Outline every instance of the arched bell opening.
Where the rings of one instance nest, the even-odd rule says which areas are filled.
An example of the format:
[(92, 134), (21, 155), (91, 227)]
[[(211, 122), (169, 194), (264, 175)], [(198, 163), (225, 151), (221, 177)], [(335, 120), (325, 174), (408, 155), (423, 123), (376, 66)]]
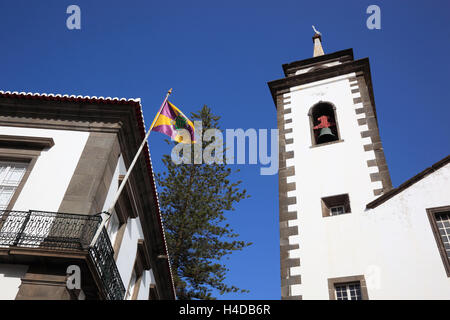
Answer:
[(319, 102), (311, 108), (309, 113), (312, 136), (312, 141), (313, 145), (318, 145), (330, 142), (340, 140), (338, 127), (335, 110), (335, 106), (328, 102)]

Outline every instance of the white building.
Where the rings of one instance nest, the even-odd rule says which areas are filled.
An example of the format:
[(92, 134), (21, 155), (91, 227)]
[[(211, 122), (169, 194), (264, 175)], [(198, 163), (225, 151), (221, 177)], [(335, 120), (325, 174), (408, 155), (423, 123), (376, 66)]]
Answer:
[(450, 299), (450, 157), (445, 158), (393, 190), (379, 134), (368, 58), (355, 60), (351, 49), (324, 55), (319, 33), (313, 37), (315, 57), (283, 65), (285, 78), (268, 82), (277, 110), (277, 120), (279, 131), (279, 195), (281, 290), (282, 299)]
[[(115, 208), (115, 213), (108, 221), (94, 246), (89, 246), (101, 221), (100, 213), (109, 209), (119, 185), (145, 134), (144, 123), (140, 101), (134, 100), (0, 92), (0, 299), (175, 299), (175, 294), (148, 146), (145, 147)], [(69, 266), (80, 267), (81, 288), (73, 287), (76, 278), (70, 278), (72, 286), (67, 286), (68, 275), (73, 273)]]

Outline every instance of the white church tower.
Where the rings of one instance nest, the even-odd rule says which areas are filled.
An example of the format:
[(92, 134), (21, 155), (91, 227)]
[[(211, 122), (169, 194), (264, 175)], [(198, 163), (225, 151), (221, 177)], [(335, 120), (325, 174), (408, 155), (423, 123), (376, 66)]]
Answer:
[(352, 49), (325, 54), (322, 48), (321, 34), (315, 29), (313, 58), (282, 65), (286, 78), (268, 82), (277, 110), (277, 121), (279, 132), (279, 198), (281, 299), (328, 299), (332, 300), (387, 299), (450, 299), (450, 173), (450, 155), (444, 158), (403, 183), (396, 188), (392, 188), (390, 177), (380, 139), (368, 58), (354, 60)]
[[(281, 289), (283, 299), (328, 298), (328, 291), (323, 289), (338, 273), (341, 277), (345, 271), (333, 273), (333, 264), (341, 261), (340, 253), (334, 245), (336, 239), (331, 239), (330, 228), (345, 228), (349, 223), (357, 227), (358, 213), (363, 212), (370, 201), (392, 188), (378, 129), (369, 63), (369, 59), (354, 60), (352, 49), (325, 54), (322, 48), (321, 35), (317, 30), (313, 37), (314, 49), (313, 58), (282, 65), (286, 78), (268, 82), (277, 110), (277, 120), (279, 132), (279, 207), (280, 229)], [(350, 243), (357, 244), (360, 240), (352, 237), (354, 230), (350, 229), (345, 230)], [(345, 283), (359, 281), (354, 274), (348, 274), (349, 279), (343, 279)], [(351, 265), (356, 257), (346, 253), (348, 260), (344, 265)], [(360, 287), (366, 285), (361, 280)]]

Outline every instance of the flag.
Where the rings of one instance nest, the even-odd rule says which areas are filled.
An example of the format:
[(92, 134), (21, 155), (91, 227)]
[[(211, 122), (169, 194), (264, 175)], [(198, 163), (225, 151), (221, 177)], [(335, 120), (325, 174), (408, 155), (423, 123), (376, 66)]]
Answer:
[[(166, 101), (161, 109), (161, 112), (157, 115), (153, 121), (152, 126), (152, 131), (160, 132), (169, 136), (174, 140), (178, 142), (185, 143), (195, 143), (194, 138), (194, 126), (192, 122), (176, 107), (170, 102)], [(187, 136), (183, 137), (183, 132), (181, 132), (182, 128), (186, 130), (190, 137), (189, 140)]]

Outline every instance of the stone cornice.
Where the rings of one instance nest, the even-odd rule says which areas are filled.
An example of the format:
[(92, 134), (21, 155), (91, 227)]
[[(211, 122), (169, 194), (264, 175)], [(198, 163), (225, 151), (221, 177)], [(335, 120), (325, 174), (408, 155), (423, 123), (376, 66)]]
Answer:
[[(288, 77), (268, 82), (268, 83), (272, 96), (276, 108), (276, 99), (278, 95), (288, 92), (291, 87), (293, 87), (342, 75), (354, 72), (356, 73), (361, 72), (363, 74), (369, 90), (370, 99), (373, 106), (376, 119), (376, 111), (372, 83), (369, 60), (368, 57), (354, 61), (347, 62), (334, 66), (328, 67), (311, 72)], [(325, 56), (321, 56), (316, 58), (327, 57)]]

